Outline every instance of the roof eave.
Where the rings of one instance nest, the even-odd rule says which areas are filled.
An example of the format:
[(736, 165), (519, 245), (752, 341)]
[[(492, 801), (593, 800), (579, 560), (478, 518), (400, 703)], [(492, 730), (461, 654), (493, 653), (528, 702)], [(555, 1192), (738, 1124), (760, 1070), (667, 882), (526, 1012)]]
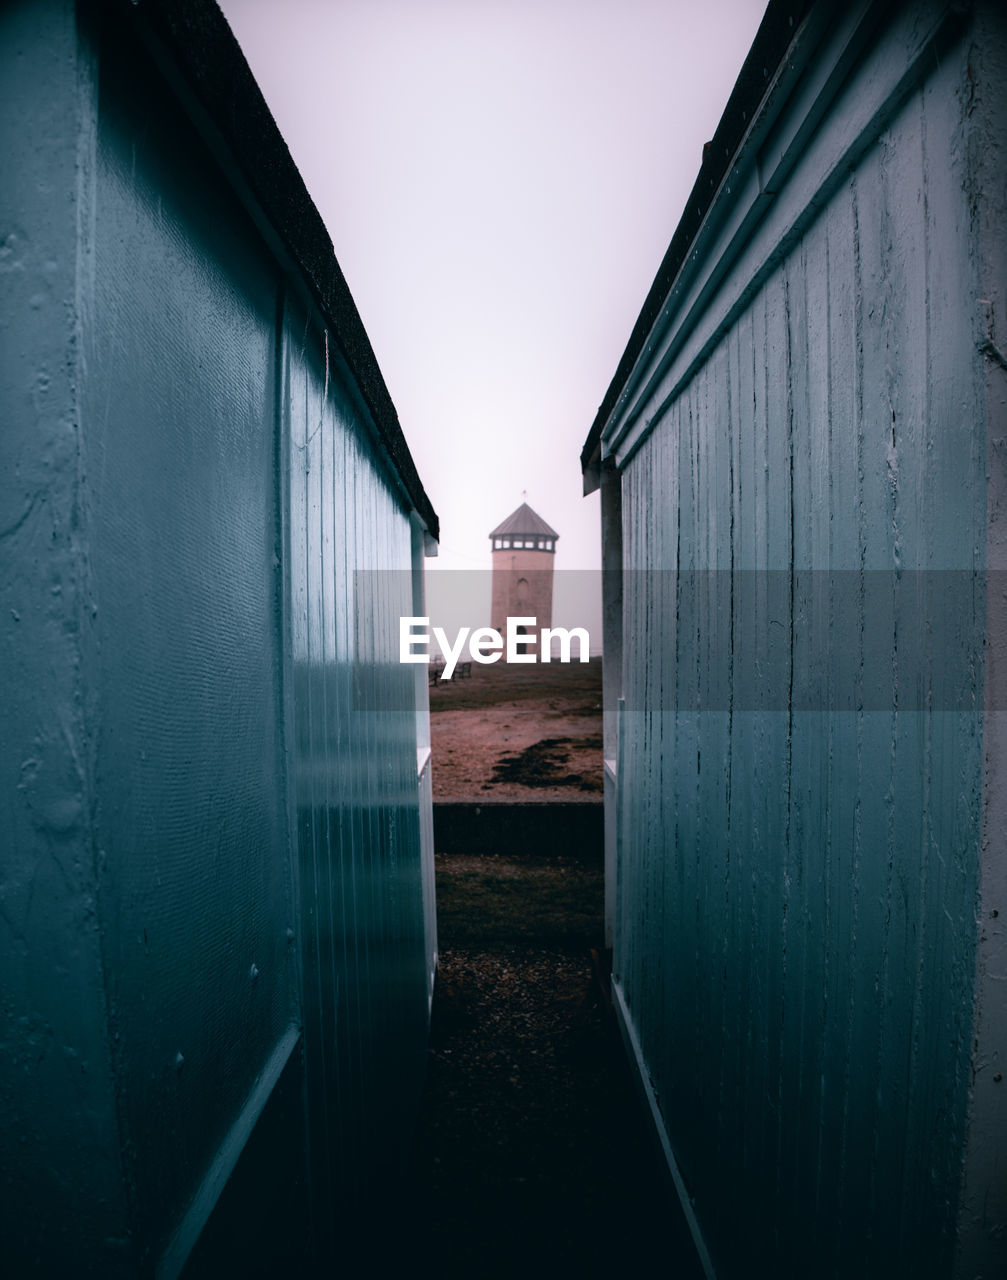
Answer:
[(713, 139), (705, 146), (701, 167), (681, 217), (581, 451), (581, 463), (586, 495), (600, 486), (600, 469), (604, 451), (601, 439), (667, 300), (689, 258), (694, 244), (715, 201), (736, 160), (762, 104), (815, 0), (771, 0), (725, 107)]
[(145, 0), (141, 6), (126, 0), (98, 0), (100, 7), (119, 16), (149, 50), (274, 249), (279, 245), (282, 260), (294, 267), (322, 313), (372, 419), (375, 432), (408, 499), (431, 539), (439, 539), (439, 521), (421, 482), (372, 347), (324, 225), (237, 42), (220, 9), (209, 0)]

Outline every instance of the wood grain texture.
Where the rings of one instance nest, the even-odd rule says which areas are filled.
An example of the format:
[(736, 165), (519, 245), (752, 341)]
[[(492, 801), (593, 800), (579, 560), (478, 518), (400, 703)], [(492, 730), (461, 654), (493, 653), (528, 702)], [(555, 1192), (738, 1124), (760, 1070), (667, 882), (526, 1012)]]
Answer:
[[(939, 582), (918, 571), (982, 569), (985, 520), (984, 444), (970, 319), (969, 239), (957, 58), (934, 68), (808, 216), (782, 192), (778, 224), (793, 228), (748, 298), (674, 395), (658, 382), (640, 417), (651, 426), (623, 465), (623, 736), (615, 958), (616, 982), (719, 1275), (749, 1274), (754, 1262), (786, 1275), (945, 1276), (952, 1265), (970, 1062), (981, 809), (984, 604), (960, 620), (976, 662), (970, 693), (949, 707), (926, 695), (926, 682), (945, 659), (913, 592), (939, 592)], [(795, 690), (835, 688), (835, 653), (850, 655), (858, 689), (881, 693), (855, 710), (799, 702)], [(860, 586), (860, 609), (817, 587), (811, 571), (846, 570)], [(757, 710), (741, 698), (742, 655), (776, 685)], [(744, 299), (741, 277), (723, 287)], [(826, 154), (829, 124), (813, 145)]]

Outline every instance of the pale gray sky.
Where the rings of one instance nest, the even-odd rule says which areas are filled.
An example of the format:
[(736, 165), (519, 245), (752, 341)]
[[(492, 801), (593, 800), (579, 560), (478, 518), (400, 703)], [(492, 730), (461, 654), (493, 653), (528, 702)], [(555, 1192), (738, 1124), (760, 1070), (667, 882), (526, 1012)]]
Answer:
[(523, 498), (560, 532), (556, 569), (595, 568), (601, 562), (597, 496), (582, 498), (579, 453), (699, 170), (703, 143), (711, 137), (762, 16), (763, 0), (283, 0), (223, 0), (222, 5), (326, 226), (372, 343), (426, 490), (441, 518), (441, 568), (490, 567), (488, 534)]

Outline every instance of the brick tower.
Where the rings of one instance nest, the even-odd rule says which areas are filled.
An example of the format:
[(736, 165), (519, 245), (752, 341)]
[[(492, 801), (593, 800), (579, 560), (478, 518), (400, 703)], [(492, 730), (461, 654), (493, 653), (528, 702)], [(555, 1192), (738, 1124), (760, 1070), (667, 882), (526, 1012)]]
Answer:
[(558, 535), (526, 502), (517, 509), (490, 533), (493, 570), (492, 581), (491, 626), (503, 634), (508, 616), (535, 616), (538, 628), (551, 626), (554, 556)]

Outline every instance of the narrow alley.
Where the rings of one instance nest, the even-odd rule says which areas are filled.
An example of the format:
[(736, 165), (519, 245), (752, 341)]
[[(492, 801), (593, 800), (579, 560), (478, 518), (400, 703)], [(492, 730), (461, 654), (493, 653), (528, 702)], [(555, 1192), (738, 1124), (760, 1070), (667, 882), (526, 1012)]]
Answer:
[[(651, 1259), (661, 1258), (661, 1272), (674, 1280), (699, 1280), (701, 1274), (685, 1223), (645, 1126), (606, 994), (602, 940), (603, 882), (601, 861), (565, 850), (551, 855), (437, 855), (437, 879), (441, 952), (427, 1080), (415, 1144), (403, 1187), (416, 1215), (407, 1246), (426, 1255), (432, 1273), (444, 1277), (637, 1275)], [(389, 1276), (399, 1259), (389, 1259)]]
[[(677, 1280), (975, 1280), (1007, 1275), (1007, 287), (1007, 9), (1001, 0), (772, 0), (750, 4), (751, 45), (703, 4), (707, 36), (692, 33), (681, 4), (258, 5), (270, 56), (303, 17), (312, 43), (261, 83), (217, 0), (20, 0), (0, 6), (0, 550), (0, 1235), (11, 1280), (468, 1280), (661, 1276)], [(278, 120), (285, 87), (304, 97), (322, 165), (310, 183)], [(384, 294), (369, 289), (347, 215), (355, 195)], [(351, 52), (349, 10), (376, 13), (371, 58)], [(653, 238), (643, 236), (644, 193), (669, 173), (685, 184), (654, 199)], [(704, 80), (710, 116), (672, 70), (674, 53)], [(481, 125), (474, 101), (495, 86), (494, 128)], [(458, 187), (431, 198), (438, 155)], [(407, 232), (400, 266), (379, 226)], [(673, 25), (645, 40), (647, 12)]]

